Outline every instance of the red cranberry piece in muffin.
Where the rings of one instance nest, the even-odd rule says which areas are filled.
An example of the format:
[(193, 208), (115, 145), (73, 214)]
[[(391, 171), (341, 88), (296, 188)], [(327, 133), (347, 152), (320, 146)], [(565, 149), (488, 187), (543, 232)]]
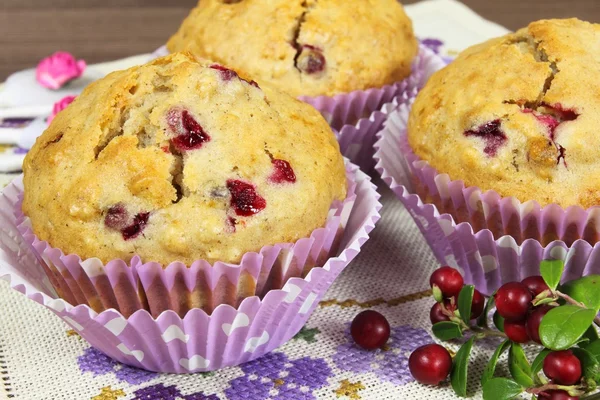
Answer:
[(256, 214), (263, 210), (266, 206), (266, 200), (256, 192), (256, 188), (251, 184), (238, 180), (227, 180), (227, 187), (231, 195), (231, 203), (230, 203), (237, 215), (244, 216), (251, 216)]
[(466, 137), (473, 136), (481, 138), (485, 142), (484, 153), (491, 157), (495, 156), (499, 148), (507, 142), (507, 136), (501, 129), (501, 123), (500, 119), (496, 119), (480, 126), (474, 129), (463, 132)]

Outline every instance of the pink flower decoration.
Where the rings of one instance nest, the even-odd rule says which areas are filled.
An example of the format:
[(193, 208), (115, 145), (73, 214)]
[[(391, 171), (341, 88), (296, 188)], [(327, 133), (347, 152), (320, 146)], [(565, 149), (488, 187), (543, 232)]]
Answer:
[(81, 76), (86, 68), (86, 64), (84, 60), (77, 61), (69, 52), (57, 52), (52, 55), (41, 60), (36, 69), (36, 80), (43, 86), (50, 89), (56, 90), (60, 88), (70, 81)]
[(47, 118), (47, 123), (50, 124), (57, 114), (64, 109), (75, 100), (76, 96), (66, 96), (54, 104), (53, 109), (51, 115)]

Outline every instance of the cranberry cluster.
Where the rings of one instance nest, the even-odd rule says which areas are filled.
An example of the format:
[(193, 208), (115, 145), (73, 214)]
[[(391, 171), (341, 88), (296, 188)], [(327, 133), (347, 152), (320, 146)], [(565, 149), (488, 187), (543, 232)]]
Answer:
[(548, 306), (532, 307), (532, 300), (538, 295), (544, 291), (549, 289), (541, 276), (533, 276), (527, 278), (520, 282), (509, 282), (499, 288), (494, 297), (498, 314), (504, 319), (504, 331), (509, 339), (517, 343), (526, 343), (532, 340), (540, 344), (539, 327), (543, 316), (552, 308)]
[[(515, 343), (526, 343), (532, 341), (541, 344), (539, 330), (542, 319), (553, 307), (549, 305), (533, 306), (535, 297), (545, 292), (550, 293), (550, 289), (541, 276), (531, 276), (519, 282), (510, 282), (500, 287), (494, 295), (496, 310), (495, 320), (509, 340)], [(556, 389), (556, 385), (570, 386), (579, 384), (582, 379), (582, 363), (571, 350), (551, 351), (543, 361), (543, 372), (550, 381), (552, 390), (544, 390), (537, 394), (539, 399), (560, 400), (577, 400), (578, 397), (570, 396), (566, 390)], [(430, 284), (438, 301), (430, 310), (430, 319), (432, 324), (447, 321), (455, 321), (460, 320), (457, 310), (457, 298), (464, 285), (463, 277), (456, 269), (445, 266), (435, 271), (430, 277)], [(409, 368), (414, 378), (422, 384), (436, 385), (445, 380), (452, 368), (452, 358), (445, 348), (437, 344), (431, 344), (419, 348), (412, 353), (409, 359)], [(481, 316), (485, 307), (485, 298), (480, 292), (474, 290), (472, 305), (471, 319)], [(463, 324), (466, 329), (476, 329)]]
[[(432, 324), (444, 321), (449, 321), (452, 314), (453, 316), (457, 309), (456, 302), (457, 297), (464, 285), (463, 277), (457, 270), (448, 266), (444, 266), (435, 271), (430, 278), (430, 284), (432, 288), (438, 288), (441, 292), (444, 298), (443, 302), (438, 302), (434, 304), (430, 311), (430, 319)], [(485, 306), (485, 298), (479, 291), (475, 289), (473, 295), (470, 319), (476, 319), (482, 314)]]

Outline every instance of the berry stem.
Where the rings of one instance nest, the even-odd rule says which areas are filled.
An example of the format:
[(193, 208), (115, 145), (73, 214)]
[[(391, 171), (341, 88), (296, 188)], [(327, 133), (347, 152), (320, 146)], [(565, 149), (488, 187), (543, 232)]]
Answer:
[(479, 339), (486, 338), (484, 337), (490, 336), (494, 336), (498, 337), (507, 338), (507, 335), (503, 332), (481, 327), (475, 326), (469, 326), (471, 327), (467, 327), (467, 328), (480, 335)]
[[(575, 305), (585, 309), (587, 309), (586, 305), (582, 303), (577, 301), (568, 295), (557, 290), (554, 291), (554, 292), (556, 296), (557, 296), (565, 300), (567, 303)], [(600, 317), (596, 316), (594, 319), (594, 323), (597, 325), (600, 325)]]
[(577, 395), (583, 394), (588, 387), (583, 385), (573, 386), (566, 386), (554, 384), (550, 383), (542, 386), (536, 387), (532, 387), (525, 390), (528, 394), (538, 395), (543, 392), (550, 390), (562, 390), (567, 392), (573, 395), (573, 394), (577, 393)]

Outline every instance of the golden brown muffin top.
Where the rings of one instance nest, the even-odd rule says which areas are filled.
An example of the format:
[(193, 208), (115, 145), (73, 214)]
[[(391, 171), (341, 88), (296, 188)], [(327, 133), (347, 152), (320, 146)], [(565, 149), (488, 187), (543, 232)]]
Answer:
[(166, 44), (170, 52), (186, 50), (203, 57), (215, 60), (234, 69), (242, 74), (246, 73), (261, 82), (268, 82), (294, 96), (305, 95), (309, 96), (328, 95), (383, 86), (403, 79), (410, 74), (411, 63), (417, 52), (417, 42), (414, 36), (411, 22), (397, 0), (363, 0), (357, 1), (321, 0), (201, 0), (185, 20), (178, 31)]
[(600, 89), (600, 25), (574, 19), (538, 21), (519, 31), (469, 48), (447, 67), (435, 73), (418, 96), (412, 108), (408, 128), (409, 143), (416, 154), (442, 173), (447, 173), (452, 179), (464, 181), (467, 186), (476, 186), (483, 190), (494, 190), (503, 196), (514, 196), (521, 201), (535, 200), (542, 205), (556, 203), (564, 207), (576, 205), (586, 208), (600, 204)]
[(241, 79), (234, 71), (197, 59), (192, 54), (174, 54), (143, 65), (113, 73), (87, 87), (77, 99), (57, 116), (26, 157), (24, 164), (24, 213), (30, 217), (34, 234), (67, 253), (75, 253), (84, 258), (97, 257), (106, 262), (114, 258), (130, 259), (136, 253), (145, 261), (156, 261), (165, 265), (173, 261), (191, 262), (197, 260), (237, 262), (245, 252), (259, 250), (266, 245), (293, 241), (310, 235), (311, 231), (324, 225), (332, 201), (345, 198), (346, 186), (344, 163), (332, 131), (318, 112), (309, 106), (269, 87)]

